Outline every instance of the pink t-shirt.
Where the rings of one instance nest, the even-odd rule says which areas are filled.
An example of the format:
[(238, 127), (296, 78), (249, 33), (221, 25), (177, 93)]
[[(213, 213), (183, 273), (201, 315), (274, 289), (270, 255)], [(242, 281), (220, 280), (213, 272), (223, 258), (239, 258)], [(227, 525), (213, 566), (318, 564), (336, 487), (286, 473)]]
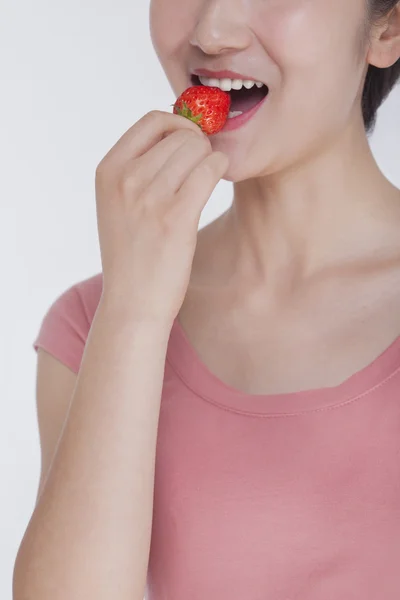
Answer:
[[(251, 395), (240, 392), (222, 382), (202, 363), (179, 323), (175, 321), (171, 331), (167, 355), (157, 445), (153, 524), (147, 591), (148, 600), (400, 600), (400, 337), (370, 364), (337, 387), (273, 395)], [(101, 294), (102, 275), (98, 274), (71, 287), (55, 301), (43, 321), (35, 346), (43, 348), (77, 373), (88, 334)]]

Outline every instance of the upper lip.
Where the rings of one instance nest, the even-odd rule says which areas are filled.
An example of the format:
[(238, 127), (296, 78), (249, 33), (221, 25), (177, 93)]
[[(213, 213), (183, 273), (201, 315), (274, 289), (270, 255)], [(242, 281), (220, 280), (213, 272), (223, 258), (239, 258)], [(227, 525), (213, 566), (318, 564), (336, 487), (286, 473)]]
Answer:
[(203, 68), (199, 68), (192, 71), (194, 75), (220, 79), (224, 78), (245, 80), (258, 81), (263, 81), (248, 75), (244, 75), (230, 70), (212, 71), (208, 69)]

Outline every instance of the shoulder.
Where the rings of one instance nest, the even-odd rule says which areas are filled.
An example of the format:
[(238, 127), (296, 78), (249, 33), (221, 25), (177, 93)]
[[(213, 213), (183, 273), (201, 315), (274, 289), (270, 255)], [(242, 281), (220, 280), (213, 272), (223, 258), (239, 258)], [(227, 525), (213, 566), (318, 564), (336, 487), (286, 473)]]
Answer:
[(51, 354), (76, 373), (78, 372), (89, 331), (101, 297), (103, 281), (102, 272), (91, 277), (76, 283), (68, 288), (54, 300), (43, 317), (38, 334), (33, 345), (36, 352), (40, 348)]

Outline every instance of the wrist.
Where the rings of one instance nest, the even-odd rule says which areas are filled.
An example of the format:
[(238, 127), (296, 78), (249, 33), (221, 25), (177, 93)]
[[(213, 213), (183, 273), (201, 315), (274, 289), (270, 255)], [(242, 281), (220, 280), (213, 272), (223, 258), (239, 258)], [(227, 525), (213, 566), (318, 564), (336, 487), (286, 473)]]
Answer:
[(145, 310), (136, 306), (131, 302), (105, 294), (102, 294), (97, 310), (102, 316), (108, 320), (114, 321), (117, 325), (120, 324), (126, 327), (131, 327), (138, 328), (142, 330), (147, 330), (163, 337), (169, 337), (173, 324), (173, 320), (162, 315), (158, 316), (150, 314)]

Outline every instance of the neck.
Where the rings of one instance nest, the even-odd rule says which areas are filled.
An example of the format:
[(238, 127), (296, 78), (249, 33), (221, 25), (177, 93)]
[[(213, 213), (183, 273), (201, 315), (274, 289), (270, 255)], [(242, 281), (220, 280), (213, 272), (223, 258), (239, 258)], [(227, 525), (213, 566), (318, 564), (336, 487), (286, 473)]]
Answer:
[[(327, 147), (319, 150), (317, 155), (311, 156), (279, 173), (234, 183), (234, 202), (223, 218), (232, 273), (249, 275), (257, 280), (288, 277), (305, 278), (327, 266), (346, 260), (358, 260), (373, 251), (372, 245), (379, 235), (386, 236), (385, 227), (396, 217), (400, 219), (400, 193), (381, 172), (373, 156), (365, 134), (347, 131)], [(397, 226), (392, 235), (397, 235)]]

